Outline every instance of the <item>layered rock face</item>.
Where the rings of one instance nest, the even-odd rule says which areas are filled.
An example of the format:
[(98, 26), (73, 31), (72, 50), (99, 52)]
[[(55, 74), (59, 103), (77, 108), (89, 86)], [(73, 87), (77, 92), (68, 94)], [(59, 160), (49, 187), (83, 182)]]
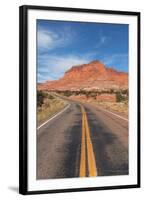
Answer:
[(48, 81), (44, 83), (38, 84), (38, 89), (41, 90), (76, 90), (74, 91), (81, 90), (97, 90), (118, 89), (127, 89), (128, 87), (128, 73), (123, 72), (119, 72), (112, 68), (108, 68), (101, 62), (97, 60), (86, 64), (75, 66), (72, 67), (72, 68), (65, 72), (64, 76), (58, 80), (54, 81)]

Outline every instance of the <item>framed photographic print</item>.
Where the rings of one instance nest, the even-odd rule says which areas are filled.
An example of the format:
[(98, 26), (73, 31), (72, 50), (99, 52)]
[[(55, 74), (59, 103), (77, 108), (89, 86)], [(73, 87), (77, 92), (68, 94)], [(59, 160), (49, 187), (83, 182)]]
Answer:
[(21, 194), (35, 194), (59, 192), (85, 191), (92, 190), (115, 189), (140, 187), (140, 13), (136, 12), (118, 11), (55, 7), (33, 6), (25, 5), (20, 7), (20, 129), (19, 134), (20, 186), (19, 190)]

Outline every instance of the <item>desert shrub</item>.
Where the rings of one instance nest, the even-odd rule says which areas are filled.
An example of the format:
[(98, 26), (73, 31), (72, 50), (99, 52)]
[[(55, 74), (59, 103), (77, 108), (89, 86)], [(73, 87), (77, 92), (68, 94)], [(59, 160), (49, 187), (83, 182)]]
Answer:
[(37, 106), (40, 107), (41, 107), (44, 102), (44, 99), (46, 95), (43, 91), (37, 91)]
[(67, 96), (68, 97), (72, 95), (73, 93), (71, 92), (73, 91), (67, 90), (63, 92), (64, 96)]
[(122, 94), (121, 92), (117, 92), (116, 95), (116, 101), (118, 102), (122, 102), (127, 100), (129, 98), (127, 96)]
[(122, 94), (124, 94), (128, 96), (128, 89), (126, 89), (122, 91)]

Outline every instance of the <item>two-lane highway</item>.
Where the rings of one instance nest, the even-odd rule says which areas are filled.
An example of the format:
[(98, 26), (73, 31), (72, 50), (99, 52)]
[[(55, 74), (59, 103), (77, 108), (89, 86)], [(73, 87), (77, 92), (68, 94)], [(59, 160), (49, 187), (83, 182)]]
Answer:
[(37, 130), (37, 179), (60, 178), (66, 178), (92, 176), (101, 176), (124, 175), (128, 174), (128, 123), (127, 119), (93, 106), (88, 104), (81, 104), (73, 101), (69, 101), (70, 105), (65, 110), (42, 126)]

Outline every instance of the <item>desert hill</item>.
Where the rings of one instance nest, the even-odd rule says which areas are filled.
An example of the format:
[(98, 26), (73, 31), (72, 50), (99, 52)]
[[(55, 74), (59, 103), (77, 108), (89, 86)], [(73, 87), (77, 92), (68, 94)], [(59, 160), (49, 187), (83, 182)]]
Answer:
[(58, 80), (52, 81), (47, 81), (44, 83), (38, 84), (38, 89), (41, 90), (76, 90), (74, 91), (81, 90), (97, 90), (118, 89), (127, 89), (128, 87), (128, 73), (118, 71), (113, 68), (109, 68), (105, 66), (102, 62), (96, 60), (87, 64), (79, 65), (71, 67), (68, 71), (66, 71), (63, 77)]

